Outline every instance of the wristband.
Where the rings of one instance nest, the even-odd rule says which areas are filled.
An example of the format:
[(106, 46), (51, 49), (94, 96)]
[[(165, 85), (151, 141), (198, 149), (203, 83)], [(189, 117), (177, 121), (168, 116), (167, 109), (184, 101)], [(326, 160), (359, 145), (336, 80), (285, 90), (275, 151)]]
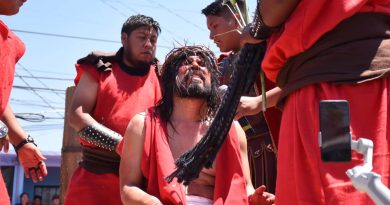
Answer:
[(37, 145), (34, 140), (29, 134), (28, 137), (19, 143), (18, 145), (14, 146), (15, 152), (18, 153), (18, 152), (25, 144), (30, 143), (34, 144), (36, 147)]
[(0, 139), (1, 139), (7, 136), (8, 132), (8, 128), (1, 120), (0, 123)]
[(112, 151), (116, 150), (117, 145), (118, 145), (122, 138), (122, 136), (118, 133), (98, 123), (95, 123), (86, 127), (85, 127), (78, 132), (79, 136), (84, 140), (98, 147)]

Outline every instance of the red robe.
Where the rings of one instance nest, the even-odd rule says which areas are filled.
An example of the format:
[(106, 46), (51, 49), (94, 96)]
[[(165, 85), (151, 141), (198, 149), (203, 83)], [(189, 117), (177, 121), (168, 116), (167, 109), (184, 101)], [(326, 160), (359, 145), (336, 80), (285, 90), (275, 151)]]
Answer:
[[(181, 185), (175, 180), (168, 184), (164, 179), (175, 170), (174, 160), (167, 139), (167, 128), (165, 123), (158, 118), (150, 117), (153, 115), (150, 111), (146, 116), (145, 127), (145, 137), (144, 148), (142, 156), (141, 169), (142, 173), (146, 180), (146, 192), (160, 199), (164, 205), (186, 205), (185, 194)], [(241, 164), (240, 146), (237, 137), (231, 134), (234, 130), (234, 125), (230, 131), (226, 140), (222, 146), (217, 156), (215, 168), (215, 181), (213, 205), (241, 205), (248, 204), (246, 189), (246, 184)]]
[[(93, 65), (75, 65), (79, 72), (82, 70), (88, 72), (99, 84), (96, 104), (92, 115), (95, 120), (113, 130), (117, 132), (123, 136), (129, 121), (136, 113), (144, 112), (150, 107), (154, 106), (161, 97), (161, 93), (158, 79), (153, 66), (145, 76), (136, 76), (130, 75), (121, 69), (116, 62), (111, 70), (99, 72)], [(96, 174), (89, 171), (79, 166), (72, 176), (67, 192), (65, 200), (66, 205), (78, 204), (82, 203), (84, 205), (108, 204), (112, 205), (121, 204), (119, 185), (119, 179), (118, 175), (114, 173)], [(96, 147), (90, 144), (85, 141), (81, 140), (83, 146)]]
[[(8, 103), (13, 83), (15, 70), (15, 65), (18, 61), (23, 55), (25, 51), (25, 47), (22, 41), (0, 20), (0, 118), (1, 118)], [(0, 205), (9, 205), (10, 201), (7, 190), (0, 171)]]
[[(349, 163), (322, 163), (320, 155), (320, 149), (318, 144), (319, 118), (319, 101), (329, 99), (344, 99), (349, 101), (350, 105), (351, 131), (354, 139), (363, 137), (373, 140), (374, 146), (373, 171), (382, 175), (382, 181), (386, 186), (390, 185), (389, 177), (390, 169), (389, 156), (390, 139), (389, 124), (390, 78), (384, 78), (356, 85), (348, 84), (337, 85), (328, 83), (322, 83), (306, 86), (295, 91), (287, 97), (284, 104), (278, 151), (278, 168), (276, 191), (276, 204), (286, 204), (297, 205), (316, 204), (320, 205), (331, 204), (374, 204), (365, 194), (357, 191), (345, 173), (347, 169), (363, 163), (362, 156), (353, 152), (353, 160)], [(270, 38), (266, 55), (262, 66), (270, 80), (275, 80), (280, 70), (288, 59), (303, 52), (312, 46), (318, 39), (345, 19), (359, 12), (380, 12), (390, 14), (390, 0), (301, 0), (284, 25), (281, 31)]]
[(352, 162), (348, 163), (325, 163), (321, 162), (320, 149), (318, 143), (319, 119), (319, 101), (327, 99), (344, 99), (349, 101), (350, 107), (350, 117), (352, 137), (355, 141), (358, 138), (368, 138), (374, 142), (373, 165), (373, 171), (380, 174), (382, 182), (389, 188), (390, 182), (390, 156), (389, 152), (390, 142), (390, 77), (353, 86), (349, 85), (335, 85), (324, 83), (307, 86), (291, 94), (286, 101), (284, 108), (280, 136), (278, 158), (278, 168), (276, 192), (276, 204), (304, 205), (308, 204), (327, 205), (325, 204), (368, 205), (374, 203), (366, 195), (357, 191), (346, 174), (346, 170), (363, 163), (363, 156), (353, 151)]

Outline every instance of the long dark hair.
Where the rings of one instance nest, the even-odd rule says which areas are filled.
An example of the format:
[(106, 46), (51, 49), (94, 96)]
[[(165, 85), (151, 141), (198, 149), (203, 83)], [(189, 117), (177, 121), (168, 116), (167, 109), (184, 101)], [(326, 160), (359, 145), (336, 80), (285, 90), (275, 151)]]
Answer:
[(158, 114), (163, 121), (169, 123), (173, 110), (173, 98), (175, 90), (176, 77), (178, 73), (178, 69), (183, 61), (184, 61), (190, 56), (197, 56), (201, 57), (204, 61), (206, 66), (209, 70), (211, 74), (211, 92), (207, 100), (207, 113), (204, 119), (212, 119), (214, 116), (219, 105), (220, 99), (218, 95), (218, 81), (217, 76), (218, 72), (216, 58), (212, 51), (207, 48), (203, 46), (182, 46), (184, 47), (175, 48), (169, 52), (162, 67), (161, 72), (161, 77), (162, 99), (157, 103), (155, 111), (156, 116)]

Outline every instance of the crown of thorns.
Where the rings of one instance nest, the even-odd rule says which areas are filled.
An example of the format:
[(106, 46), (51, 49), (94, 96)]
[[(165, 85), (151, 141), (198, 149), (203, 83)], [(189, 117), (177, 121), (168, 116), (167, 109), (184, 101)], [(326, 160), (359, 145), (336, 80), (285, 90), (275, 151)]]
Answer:
[(218, 69), (216, 58), (213, 52), (208, 48), (204, 46), (196, 45), (194, 46), (186, 46), (175, 48), (169, 52), (162, 67), (162, 74), (164, 74), (166, 70), (170, 68), (172, 66), (176, 67), (184, 60), (190, 56), (200, 56), (205, 62), (206, 67), (211, 71), (217, 71), (217, 67)]

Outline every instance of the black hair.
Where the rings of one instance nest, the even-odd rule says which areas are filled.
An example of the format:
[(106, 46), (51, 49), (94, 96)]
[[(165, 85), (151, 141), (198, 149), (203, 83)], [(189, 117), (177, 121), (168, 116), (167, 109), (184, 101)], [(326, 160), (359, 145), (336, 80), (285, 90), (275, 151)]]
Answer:
[(129, 17), (124, 23), (121, 30), (122, 34), (124, 31), (124, 33), (131, 34), (131, 32), (140, 27), (145, 26), (149, 26), (154, 28), (158, 35), (159, 34), (161, 33), (161, 29), (158, 22), (156, 21), (151, 17), (145, 16), (146, 15), (137, 14), (139, 15), (134, 15)]
[(20, 194), (20, 198), (24, 197), (23, 196), (23, 195), (27, 195), (29, 198), (29, 194), (27, 192), (23, 192)]
[(155, 113), (159, 115), (163, 122), (170, 122), (170, 118), (172, 114), (173, 110), (173, 98), (175, 90), (176, 77), (178, 73), (178, 69), (183, 61), (187, 60), (187, 57), (195, 55), (200, 57), (204, 60), (206, 68), (208, 68), (211, 75), (211, 91), (210, 95), (207, 99), (207, 106), (208, 108), (205, 120), (213, 118), (219, 105), (220, 99), (218, 95), (218, 69), (217, 65), (216, 58), (213, 52), (207, 48), (203, 46), (184, 46), (179, 48), (175, 48), (169, 52), (161, 69), (161, 82), (162, 96), (161, 100), (157, 103)]
[[(202, 10), (201, 12), (206, 16), (212, 15), (215, 16), (220, 16), (229, 19), (233, 17), (226, 4), (230, 4), (231, 3), (227, 0), (216, 0), (210, 4), (203, 9)], [(245, 4), (243, 0), (236, 0), (237, 3), (240, 10), (243, 15), (245, 15), (245, 11), (244, 13), (245, 8)]]
[(38, 199), (42, 200), (42, 196), (38, 195), (35, 195), (33, 198), (33, 200)]

